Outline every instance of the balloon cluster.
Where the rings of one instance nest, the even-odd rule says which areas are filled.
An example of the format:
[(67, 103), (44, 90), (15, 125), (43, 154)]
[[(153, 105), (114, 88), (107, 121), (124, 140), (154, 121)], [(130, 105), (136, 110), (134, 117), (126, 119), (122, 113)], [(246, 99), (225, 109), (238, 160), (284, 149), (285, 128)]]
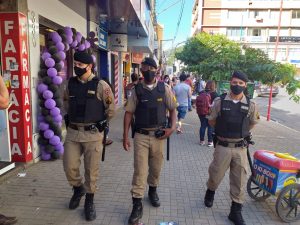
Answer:
[(42, 54), (39, 75), (41, 81), (37, 88), (39, 95), (39, 105), (41, 108), (41, 113), (38, 117), (39, 127), (39, 132), (40, 134), (38, 142), (41, 148), (41, 156), (43, 160), (57, 159), (64, 151), (62, 140), (62, 133), (61, 128), (63, 119), (61, 114), (61, 110), (63, 106), (63, 102), (60, 94), (59, 87), (63, 80), (58, 74), (64, 66), (64, 61), (66, 57), (66, 52), (71, 48), (80, 51), (88, 50), (91, 46), (90, 42), (85, 39), (80, 32), (77, 32), (74, 28), (66, 27), (64, 29), (60, 29), (55, 32), (50, 33), (47, 39), (46, 49)]

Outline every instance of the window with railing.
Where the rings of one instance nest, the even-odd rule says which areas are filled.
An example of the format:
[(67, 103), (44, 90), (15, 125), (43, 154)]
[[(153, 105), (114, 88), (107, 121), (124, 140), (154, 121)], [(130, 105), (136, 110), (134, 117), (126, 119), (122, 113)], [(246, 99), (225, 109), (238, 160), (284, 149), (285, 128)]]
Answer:
[(243, 28), (227, 28), (226, 33), (226, 35), (231, 37), (234, 36), (238, 36), (236, 37), (243, 36), (244, 36), (245, 29)]
[(266, 29), (256, 28), (249, 28), (248, 31), (248, 36), (258, 36), (256, 37), (261, 36), (265, 36), (266, 34)]

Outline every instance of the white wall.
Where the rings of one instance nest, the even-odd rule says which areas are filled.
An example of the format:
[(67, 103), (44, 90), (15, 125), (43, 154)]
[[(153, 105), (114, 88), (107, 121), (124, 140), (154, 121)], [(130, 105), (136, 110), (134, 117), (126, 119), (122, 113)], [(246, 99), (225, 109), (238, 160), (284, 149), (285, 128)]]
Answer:
[[(59, 1), (57, 0), (28, 0), (28, 9), (35, 12), (52, 21), (63, 26), (69, 26), (74, 27), (77, 31), (81, 32), (85, 37), (86, 33), (86, 20), (78, 14)], [(79, 0), (77, 0), (73, 3), (77, 2)]]

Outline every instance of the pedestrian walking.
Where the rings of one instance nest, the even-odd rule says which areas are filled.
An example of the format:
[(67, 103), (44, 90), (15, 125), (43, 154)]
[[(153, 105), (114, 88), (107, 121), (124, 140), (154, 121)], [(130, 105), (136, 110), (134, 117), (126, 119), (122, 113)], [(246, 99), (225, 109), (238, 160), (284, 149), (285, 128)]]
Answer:
[[(193, 82), (189, 73), (188, 75), (187, 73), (185, 83), (190, 86), (191, 90), (191, 94), (192, 93), (193, 87)], [(192, 101), (191, 97), (193, 96), (189, 96), (188, 99), (188, 111), (192, 111)]]
[[(9, 93), (7, 88), (3, 80), (2, 75), (0, 75), (0, 110), (8, 108), (9, 104)], [(17, 218), (15, 217), (8, 217), (4, 215), (0, 214), (0, 224), (11, 225), (11, 224), (15, 224), (17, 222)]]
[[(73, 195), (69, 203), (69, 209), (76, 209), (79, 205), (82, 196), (85, 195), (84, 213), (87, 221), (93, 221), (96, 217), (96, 212), (94, 202), (94, 194), (96, 190), (96, 183), (99, 173), (99, 167), (103, 145), (103, 132), (106, 126), (106, 122), (111, 119), (114, 113), (114, 107), (113, 94), (109, 85), (104, 81), (97, 78), (93, 73), (94, 68), (92, 55), (85, 51), (74, 53), (74, 71), (76, 76), (71, 78), (68, 83), (67, 93), (68, 103), (68, 114), (66, 123), (67, 125), (67, 133), (64, 145), (65, 149), (63, 160), (64, 169), (68, 182), (73, 188)], [(81, 155), (84, 155), (84, 172), (85, 182), (83, 184), (79, 169), (81, 162)]]
[[(144, 77), (144, 81), (136, 85), (131, 95), (126, 104), (126, 110), (124, 120), (123, 146), (126, 151), (130, 151), (130, 142), (128, 137), (128, 133), (133, 115), (135, 118), (134, 153), (134, 171), (131, 190), (133, 205), (132, 211), (128, 221), (129, 224), (136, 224), (142, 218), (143, 210), (143, 205), (142, 200), (147, 182), (149, 186), (148, 196), (151, 204), (155, 207), (159, 207), (160, 203), (157, 191), (159, 183), (160, 174), (163, 163), (163, 157), (165, 143), (165, 139), (169, 137), (176, 128), (176, 101), (172, 92), (169, 86), (163, 82), (158, 81), (155, 77), (157, 66), (156, 62), (152, 58), (146, 57), (141, 64), (141, 71)], [(172, 126), (170, 128), (166, 127), (166, 115), (169, 110), (169, 113)]]
[(235, 71), (232, 75), (230, 82), (230, 92), (215, 99), (208, 118), (209, 124), (215, 128), (215, 148), (214, 157), (209, 167), (209, 178), (207, 182), (207, 189), (204, 201), (206, 207), (212, 207), (214, 199), (215, 192), (229, 167), (230, 167), (230, 196), (232, 200), (231, 210), (228, 218), (236, 225), (245, 225), (242, 215), (242, 205), (244, 201), (244, 190), (247, 177), (247, 172), (249, 168), (247, 157), (247, 148), (245, 142), (245, 138), (249, 137), (250, 131), (259, 120), (259, 115), (256, 104), (247, 97), (243, 93), (247, 85), (248, 80), (247, 75), (241, 72)]
[(131, 95), (131, 93), (134, 87), (139, 81), (139, 79), (138, 74), (134, 73), (132, 73), (131, 76), (131, 83), (128, 84), (125, 88), (125, 99), (128, 100), (128, 99)]
[(196, 99), (196, 107), (198, 116), (200, 120), (200, 128), (199, 132), (200, 138), (200, 145), (205, 145), (204, 137), (207, 129), (208, 145), (208, 147), (213, 147), (213, 140), (212, 133), (213, 129), (208, 123), (207, 114), (208, 116), (210, 108), (212, 105), (210, 91), (212, 81), (208, 81), (205, 88), (206, 89), (201, 92), (200, 92)]
[(183, 73), (179, 76), (180, 82), (180, 83), (175, 86), (174, 89), (173, 88), (178, 104), (180, 105), (177, 107), (178, 115), (177, 113), (178, 123), (177, 132), (178, 134), (183, 133), (182, 128), (182, 122), (185, 117), (188, 110), (189, 98), (191, 98), (191, 87), (185, 83), (186, 78), (187, 78), (185, 73)]

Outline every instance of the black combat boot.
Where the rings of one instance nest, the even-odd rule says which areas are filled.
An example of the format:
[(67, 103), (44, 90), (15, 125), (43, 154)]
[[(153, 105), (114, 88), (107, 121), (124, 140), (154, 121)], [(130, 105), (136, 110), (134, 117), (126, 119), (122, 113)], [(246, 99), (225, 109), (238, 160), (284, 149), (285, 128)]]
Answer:
[(208, 189), (207, 190), (205, 196), (204, 202), (206, 207), (210, 208), (214, 205), (213, 204), (214, 199), (215, 191), (212, 191)]
[(80, 201), (82, 197), (85, 193), (85, 191), (83, 185), (82, 185), (78, 187), (75, 187), (74, 185), (73, 190), (74, 192), (69, 204), (69, 209), (76, 209), (79, 205)]
[(128, 221), (128, 225), (133, 225), (137, 224), (140, 219), (141, 219), (143, 214), (143, 210), (142, 199), (140, 198), (132, 198), (133, 202), (133, 206), (131, 214)]
[(159, 196), (158, 198), (157, 190), (156, 192), (157, 187), (153, 187), (149, 186), (148, 196), (151, 203), (153, 207), (159, 207), (160, 205)]
[(242, 204), (237, 203), (232, 201), (231, 210), (229, 216), (228, 215), (229, 220), (230, 220), (236, 225), (246, 225), (244, 220), (243, 219), (241, 211), (242, 213)]
[(84, 207), (85, 217), (87, 221), (92, 221), (96, 219), (96, 213), (95, 206), (93, 202), (94, 196), (95, 195), (91, 193), (87, 193), (86, 196), (85, 203)]

